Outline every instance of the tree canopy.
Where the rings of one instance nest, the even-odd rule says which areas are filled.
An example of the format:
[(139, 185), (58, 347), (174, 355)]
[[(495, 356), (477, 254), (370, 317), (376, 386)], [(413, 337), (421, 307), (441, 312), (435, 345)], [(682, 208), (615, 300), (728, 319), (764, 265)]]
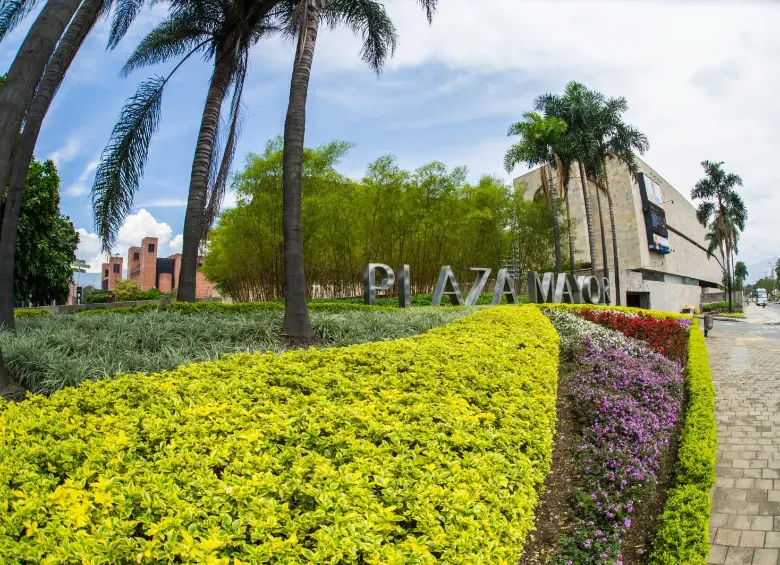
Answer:
[(54, 163), (49, 160), (43, 163), (33, 159), (27, 174), (27, 182), (23, 197), (17, 237), (16, 258), (14, 276), (14, 295), (17, 305), (47, 305), (53, 301), (66, 302), (73, 275), (71, 265), (76, 258), (76, 251), (79, 241), (79, 236), (69, 218), (60, 214), (60, 180)]
[[(527, 200), (521, 191), (514, 191), (499, 179), (484, 175), (476, 184), (469, 184), (465, 167), (450, 169), (440, 162), (430, 162), (411, 172), (401, 169), (393, 156), (383, 156), (368, 165), (364, 178), (357, 182), (339, 173), (336, 167), (352, 146), (346, 142), (332, 142), (304, 152), (302, 215), (308, 292), (310, 296), (360, 296), (362, 292), (362, 270), (365, 263), (376, 262), (392, 265), (409, 264), (413, 292), (431, 292), (441, 267), (450, 264), (464, 287), (471, 279), (468, 267), (502, 268), (511, 265), (521, 272), (549, 269), (554, 263), (552, 218), (546, 202)], [(233, 186), (238, 198), (238, 206), (223, 213), (211, 233), (203, 268), (204, 274), (223, 292), (238, 300), (269, 299), (284, 296), (282, 220), (282, 142), (279, 137), (268, 142), (263, 154), (249, 154), (244, 170), (235, 177)]]

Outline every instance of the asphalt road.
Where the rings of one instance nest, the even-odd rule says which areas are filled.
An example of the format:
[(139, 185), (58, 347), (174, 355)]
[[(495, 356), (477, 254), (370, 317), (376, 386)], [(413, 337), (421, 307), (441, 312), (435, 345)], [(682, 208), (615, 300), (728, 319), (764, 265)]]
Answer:
[(736, 334), (745, 337), (757, 337), (776, 340), (780, 340), (780, 304), (774, 303), (769, 303), (765, 309), (751, 304), (746, 308), (747, 322), (743, 321), (729, 321), (715, 320), (713, 328), (709, 335), (727, 334), (732, 335)]

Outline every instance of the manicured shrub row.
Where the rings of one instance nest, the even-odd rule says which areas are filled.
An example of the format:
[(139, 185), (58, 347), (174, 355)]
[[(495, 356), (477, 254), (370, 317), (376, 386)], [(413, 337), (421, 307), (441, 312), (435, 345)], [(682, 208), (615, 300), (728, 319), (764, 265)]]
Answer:
[(688, 404), (680, 437), (674, 487), (669, 490), (666, 505), (662, 514), (659, 518), (652, 552), (649, 561), (650, 565), (702, 565), (706, 564), (709, 548), (710, 490), (715, 482), (715, 465), (717, 453), (717, 433), (715, 415), (715, 393), (703, 336), (697, 319), (690, 332), (687, 368), (687, 388)]
[(121, 307), (104, 309), (100, 308), (76, 312), (75, 316), (89, 316), (107, 314), (136, 314), (141, 312), (154, 311), (162, 309), (158, 304), (154, 303), (155, 304), (145, 304), (132, 307)]
[(556, 303), (539, 305), (544, 308), (549, 308), (562, 310), (566, 311), (587, 309), (600, 310), (607, 310), (635, 315), (642, 314), (652, 316), (656, 318), (663, 318), (686, 319), (690, 320), (693, 317), (689, 314), (676, 313), (664, 311), (612, 305), (569, 304), (565, 303)]
[[(622, 546), (637, 506), (655, 485), (663, 454), (668, 447), (681, 409), (683, 396), (683, 378), (681, 366), (638, 341), (612, 331), (611, 342), (603, 340), (603, 332), (585, 331), (580, 333), (582, 344), (573, 359), (579, 369), (571, 385), (573, 399), (583, 431), (576, 458), (580, 477), (574, 491), (574, 501), (551, 562), (557, 565), (596, 563), (603, 564), (622, 564)], [(565, 320), (574, 314), (552, 310), (549, 317), (560, 333), (571, 333), (591, 323), (583, 320), (578, 323)], [(576, 339), (576, 334), (566, 336), (569, 341)], [(664, 325), (667, 320), (653, 320)]]
[[(718, 312), (722, 311), (724, 312), (728, 312), (728, 302), (724, 301), (701, 305), (704, 312)], [(742, 306), (736, 302), (732, 302), (732, 312), (742, 312), (743, 310)]]
[[(188, 314), (206, 311), (213, 312), (226, 312), (243, 313), (261, 311), (284, 311), (284, 302), (258, 302), (236, 303), (198, 302), (191, 303), (187, 302), (174, 302), (165, 307), (166, 311)], [(343, 312), (343, 311), (370, 310), (378, 311), (399, 310), (394, 308), (379, 306), (372, 306), (343, 302), (326, 302), (311, 302), (308, 306), (310, 311)]]
[(573, 314), (586, 320), (619, 332), (629, 337), (640, 340), (668, 358), (684, 363), (688, 342), (688, 335), (687, 328), (692, 325), (692, 320), (681, 318), (657, 318), (642, 312), (635, 314), (628, 314), (611, 310), (579, 309), (571, 310)]
[(274, 354), (244, 354), (155, 375), (126, 375), (16, 404), (0, 403), (0, 553), (7, 562), (233, 563), (516, 563), (533, 522), (538, 490), (549, 471), (555, 419), (558, 336), (548, 321), (534, 306), (487, 309), (420, 336), (348, 347)]
[(36, 309), (14, 309), (14, 318), (27, 318), (49, 316), (52, 314), (48, 310)]

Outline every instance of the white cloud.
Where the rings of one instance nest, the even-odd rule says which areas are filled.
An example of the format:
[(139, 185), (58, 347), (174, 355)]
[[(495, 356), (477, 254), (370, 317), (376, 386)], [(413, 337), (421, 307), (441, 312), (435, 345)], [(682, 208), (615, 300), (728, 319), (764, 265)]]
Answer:
[(180, 253), (182, 249), (183, 241), (183, 234), (178, 234), (172, 239), (168, 245), (169, 248), (172, 253)]
[(74, 159), (81, 151), (83, 144), (81, 138), (73, 134), (68, 137), (63, 146), (53, 152), (49, 157), (58, 167)]
[[(119, 230), (116, 245), (112, 250), (112, 254), (119, 254), (126, 259), (128, 248), (139, 245), (144, 237), (157, 237), (161, 250), (167, 246), (173, 251), (180, 251), (182, 234), (171, 240), (172, 230), (171, 226), (166, 223), (157, 221), (146, 209), (141, 209), (135, 214), (129, 215)], [(77, 258), (85, 260), (90, 266), (88, 273), (99, 273), (103, 262), (107, 262), (107, 256), (102, 252), (99, 237), (83, 228), (78, 228), (80, 242), (77, 252)], [(165, 256), (166, 252), (161, 252), (159, 256)], [(125, 273), (127, 265), (123, 265)]]
[(87, 184), (88, 180), (95, 171), (99, 165), (99, 159), (94, 159), (88, 162), (78, 179), (65, 191), (66, 195), (73, 197), (78, 197), (87, 194), (90, 190)]
[(126, 253), (129, 247), (140, 245), (141, 241), (144, 237), (157, 237), (160, 246), (166, 245), (172, 237), (172, 227), (166, 223), (157, 221), (147, 210), (142, 208), (137, 213), (128, 216), (118, 232), (117, 243), (117, 247), (120, 253)]
[[(685, 196), (702, 174), (701, 160), (724, 160), (727, 170), (740, 173), (745, 181), (743, 192), (749, 211), (749, 223), (741, 243), (741, 258), (748, 262), (763, 258), (780, 243), (775, 233), (776, 210), (780, 209), (780, 192), (774, 190), (780, 180), (774, 160), (780, 148), (774, 129), (780, 118), (780, 107), (775, 100), (780, 77), (765, 70), (774, 67), (780, 50), (780, 11), (768, 2), (708, 4), (705, 11), (698, 2), (566, 2), (499, 0), (450, 0), (441, 3), (430, 28), (416, 4), (405, 0), (389, 0), (387, 7), (399, 31), (399, 47), (387, 70), (423, 70), (457, 85), (464, 75), (482, 91), (476, 96), (468, 88), (456, 108), (441, 105), (436, 99), (426, 103), (423, 127), (505, 116), (507, 125), (530, 109), (534, 97), (545, 92), (562, 92), (567, 81), (577, 80), (610, 96), (625, 96), (631, 106), (626, 119), (646, 133), (652, 146), (645, 159)], [(369, 72), (357, 55), (360, 42), (345, 29), (321, 34), (312, 81), (329, 70)], [(410, 118), (406, 107), (415, 107), (417, 98), (430, 90), (430, 83), (423, 81), (403, 94), (384, 84), (398, 99), (389, 102), (396, 124)], [(442, 142), (418, 157), (423, 161), (436, 158), (455, 166), (466, 150), (451, 146), (447, 155), (447, 129), (441, 129)], [(341, 89), (341, 95), (324, 90), (322, 96), (344, 108), (345, 116), (361, 110), (360, 89)], [(468, 161), (473, 173), (494, 172), (503, 154), (499, 146), (494, 154), (481, 150)], [(481, 134), (471, 146), (485, 149), (495, 142)]]

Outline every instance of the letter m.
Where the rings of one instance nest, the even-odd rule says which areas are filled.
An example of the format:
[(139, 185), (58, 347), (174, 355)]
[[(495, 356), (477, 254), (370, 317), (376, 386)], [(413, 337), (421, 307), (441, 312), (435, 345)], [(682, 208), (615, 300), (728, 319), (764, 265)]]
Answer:
[(533, 271), (528, 273), (528, 289), (530, 302), (537, 303), (545, 303), (552, 299), (554, 295), (554, 286), (553, 273), (544, 273), (543, 278), (540, 280), (538, 273)]

